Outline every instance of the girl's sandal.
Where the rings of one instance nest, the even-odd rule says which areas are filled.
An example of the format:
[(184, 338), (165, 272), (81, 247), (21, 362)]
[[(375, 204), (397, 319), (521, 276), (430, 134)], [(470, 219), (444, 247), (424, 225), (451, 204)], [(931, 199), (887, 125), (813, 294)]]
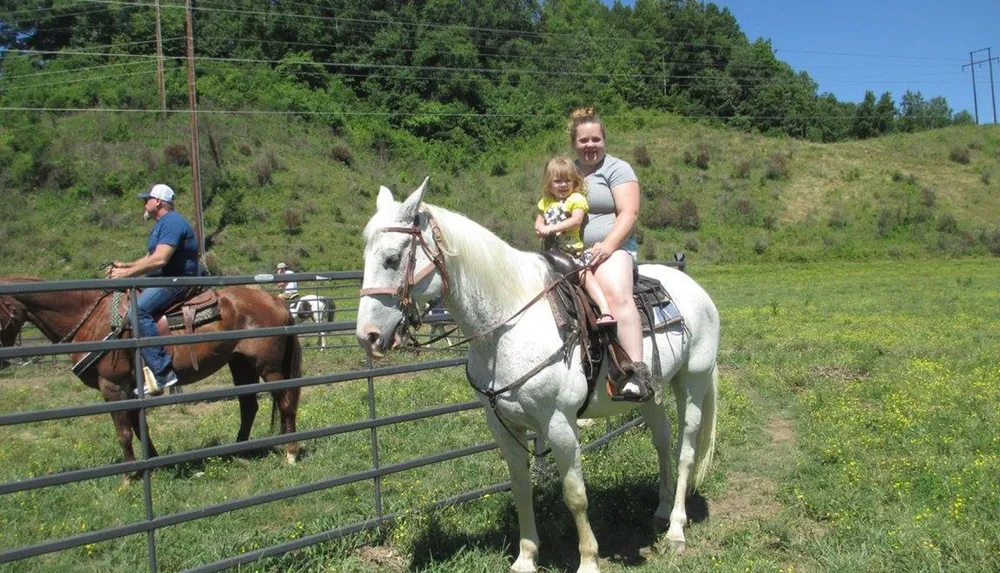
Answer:
[(617, 320), (613, 316), (609, 314), (602, 314), (596, 321), (596, 325), (599, 330), (610, 333), (615, 332), (617, 324)]

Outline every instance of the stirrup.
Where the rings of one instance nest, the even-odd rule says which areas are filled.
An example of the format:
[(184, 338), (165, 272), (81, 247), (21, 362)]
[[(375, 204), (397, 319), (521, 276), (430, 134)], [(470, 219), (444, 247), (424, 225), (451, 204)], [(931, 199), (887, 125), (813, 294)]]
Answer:
[[(640, 403), (649, 401), (653, 396), (651, 385), (651, 375), (648, 368), (643, 362), (633, 363), (633, 372), (620, 387), (617, 393), (611, 393), (610, 380), (608, 384), (609, 394), (613, 401), (624, 401)], [(625, 387), (630, 383), (634, 384), (638, 389), (638, 393), (629, 392), (625, 393)]]
[(609, 334), (615, 333), (617, 329), (617, 321), (614, 316), (604, 313), (599, 316), (596, 320), (595, 323), (599, 331)]

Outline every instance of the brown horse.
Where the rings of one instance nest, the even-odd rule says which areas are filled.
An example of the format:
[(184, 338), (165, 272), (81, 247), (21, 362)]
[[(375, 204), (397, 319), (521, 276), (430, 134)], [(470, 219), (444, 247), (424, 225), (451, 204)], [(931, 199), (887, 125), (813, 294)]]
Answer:
[[(79, 290), (75, 291), (0, 295), (0, 342), (4, 346), (12, 346), (24, 322), (31, 322), (53, 343), (97, 341), (104, 339), (111, 331), (111, 295), (109, 291)], [(167, 346), (179, 384), (189, 384), (209, 376), (228, 363), (236, 386), (259, 382), (260, 377), (268, 382), (301, 377), (301, 347), (295, 334), (274, 337), (202, 342), (189, 345)], [(288, 309), (277, 297), (256, 289), (237, 286), (217, 290), (221, 319), (196, 327), (197, 334), (244, 329), (289, 326), (294, 324)], [(85, 385), (99, 390), (107, 402), (127, 399), (134, 395), (136, 383), (132, 350), (115, 350), (107, 353), (79, 376)], [(295, 431), (300, 388), (273, 391), (272, 424), (280, 410), (282, 434)], [(133, 435), (139, 433), (138, 409), (111, 413), (126, 462), (134, 461)], [(239, 395), (241, 419), (237, 441), (247, 440), (258, 409), (257, 394)], [(286, 447), (287, 462), (294, 465), (298, 452), (298, 443), (289, 443)], [(34, 283), (38, 278), (0, 278), (0, 284)], [(149, 448), (151, 457), (158, 455), (150, 439)], [(72, 354), (74, 364), (87, 353)], [(197, 360), (193, 366), (191, 348)]]

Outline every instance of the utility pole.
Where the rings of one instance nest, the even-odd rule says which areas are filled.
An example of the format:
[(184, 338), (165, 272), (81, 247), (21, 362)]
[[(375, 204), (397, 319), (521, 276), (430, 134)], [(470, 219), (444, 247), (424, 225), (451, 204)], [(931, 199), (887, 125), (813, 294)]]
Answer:
[[(986, 63), (989, 65), (990, 77), (991, 100), (993, 112), (993, 124), (997, 123), (995, 95), (992, 66), (994, 60), (1000, 61), (1000, 58), (991, 56), (991, 47), (970, 51), (970, 63), (962, 66), (963, 71), (968, 66), (972, 74), (974, 105), (976, 124), (979, 125), (977, 92), (975, 74), (975, 66)], [(974, 55), (975, 53), (987, 51), (987, 59), (976, 61)]]
[(157, 74), (161, 108), (161, 112), (166, 112), (165, 93), (165, 86), (163, 60), (161, 28), (161, 16), (159, 0), (155, 0), (155, 27), (156, 39), (157, 61)]
[(191, 0), (186, 0), (186, 36), (187, 68), (190, 114), (192, 189), (196, 226), (196, 232), (199, 245), (199, 258), (203, 259), (205, 252), (205, 240), (203, 228), (202, 205), (200, 182), (200, 163), (198, 129), (197, 102), (195, 79), (193, 37), (192, 9)]

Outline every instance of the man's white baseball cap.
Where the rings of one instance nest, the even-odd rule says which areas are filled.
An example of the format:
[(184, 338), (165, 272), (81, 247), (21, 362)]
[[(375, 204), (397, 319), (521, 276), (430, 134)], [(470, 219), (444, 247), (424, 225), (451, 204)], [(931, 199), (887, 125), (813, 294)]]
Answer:
[(174, 197), (174, 191), (168, 186), (164, 184), (154, 184), (148, 191), (140, 193), (138, 197), (145, 200), (150, 198), (154, 198), (165, 201), (173, 205)]

